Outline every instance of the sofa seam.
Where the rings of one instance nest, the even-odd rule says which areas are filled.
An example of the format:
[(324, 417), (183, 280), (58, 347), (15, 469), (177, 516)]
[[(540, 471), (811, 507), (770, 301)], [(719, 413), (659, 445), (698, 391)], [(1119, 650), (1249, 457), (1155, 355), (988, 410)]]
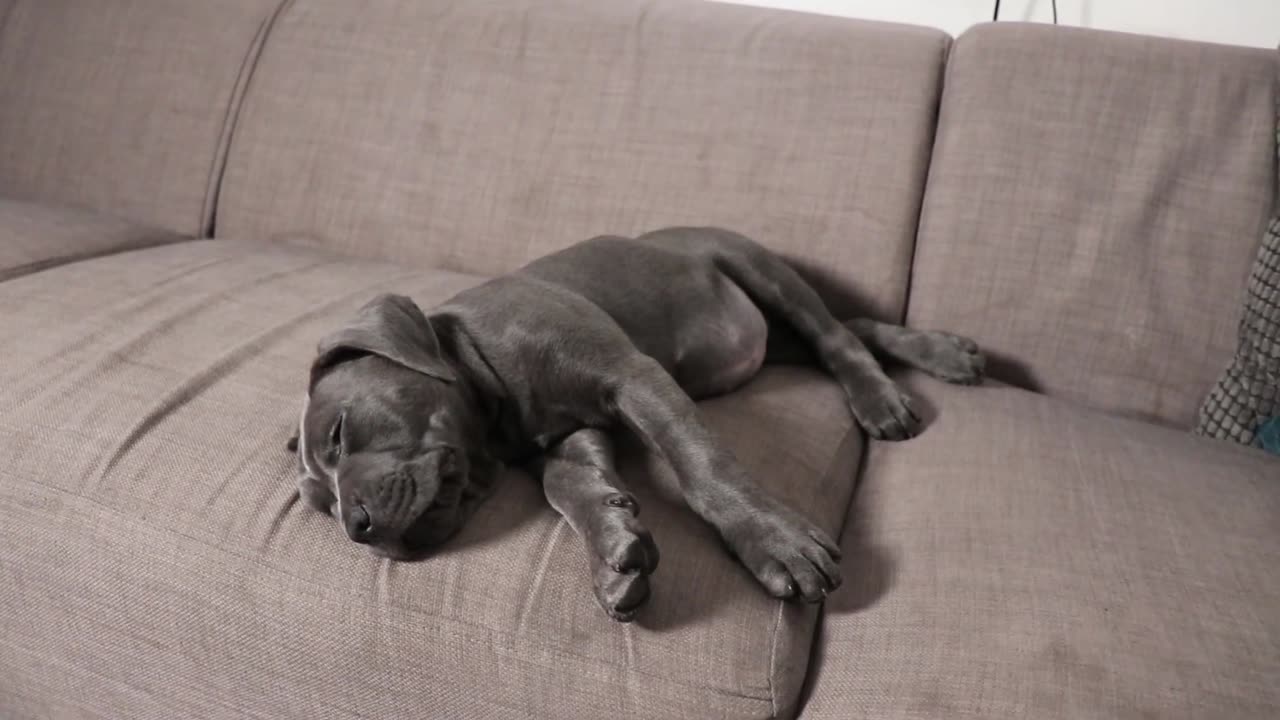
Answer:
[(244, 56), (224, 112), (223, 122), (207, 178), (205, 197), (201, 207), (197, 237), (213, 238), (219, 201), (236, 129), (244, 106), (247, 101), (250, 84), (270, 35), (280, 17), (293, 4), (294, 0), (281, 0), (274, 9), (262, 20)]
[(913, 294), (916, 266), (921, 240), (921, 232), (934, 164), (937, 153), (943, 108), (951, 71), (951, 58), (957, 39), (947, 35), (941, 50), (941, 65), (938, 71), (938, 93), (932, 119), (931, 141), (924, 164), (924, 181), (916, 209), (913, 236), (900, 318), (900, 323), (905, 325), (909, 316)]
[(870, 449), (869, 437), (864, 436), (860, 426), (855, 423), (850, 428), (837, 447), (837, 455), (830, 460), (823, 476), (824, 480), (830, 477), (838, 459), (838, 450), (853, 437), (864, 437), (861, 448), (857, 454), (857, 463), (853, 470), (854, 481), (851, 490), (849, 500), (846, 504), (844, 513), (841, 517), (836, 531), (837, 535), (836, 540), (838, 544), (847, 525), (849, 510), (855, 499), (863, 466)]
[(1277, 117), (1276, 122), (1274, 151), (1272, 161), (1274, 186), (1271, 213), (1273, 215), (1280, 213), (1280, 45), (1278, 45), (1273, 58), (1273, 82), (1274, 102)]
[(778, 710), (776, 684), (776, 667), (777, 647), (784, 605), (784, 601), (778, 601), (775, 617), (771, 641), (769, 661), (769, 673), (767, 683), (771, 717), (777, 718)]
[(0, 14), (0, 35), (2, 35), (12, 14), (13, 14), (20, 0), (16, 0), (11, 4), (5, 8), (4, 12)]
[(0, 284), (62, 267), (132, 252), (146, 250), (188, 242), (194, 238), (164, 230), (157, 230), (140, 235), (135, 241), (122, 245), (33, 261), (6, 268), (0, 268)]
[[(853, 473), (853, 482), (848, 500), (835, 529), (835, 540), (838, 546), (843, 535), (851, 507), (855, 500), (861, 474), (867, 454), (868, 443), (864, 440), (858, 453)], [(776, 649), (785, 601), (779, 601), (771, 647), (768, 683), (772, 716), (777, 718), (778, 710), (776, 691)], [(814, 628), (810, 634), (810, 646), (804, 658), (805, 663), (801, 686), (795, 707), (799, 709), (801, 701), (805, 700), (804, 687), (814, 666), (813, 655), (821, 628), (821, 619), (825, 612), (825, 607), (816, 614)], [(836, 452), (828, 462), (821, 476), (823, 485), (831, 477), (840, 457), (840, 451), (850, 439), (863, 436), (859, 426), (854, 422), (836, 446)]]

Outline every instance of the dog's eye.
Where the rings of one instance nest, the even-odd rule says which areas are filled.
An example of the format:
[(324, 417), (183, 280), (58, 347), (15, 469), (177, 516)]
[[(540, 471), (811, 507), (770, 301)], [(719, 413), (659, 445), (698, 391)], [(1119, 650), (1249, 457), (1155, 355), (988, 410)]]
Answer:
[(344, 414), (339, 414), (333, 426), (330, 431), (329, 440), (329, 452), (332, 457), (337, 458), (341, 453), (343, 449), (343, 440), (342, 433), (344, 421)]

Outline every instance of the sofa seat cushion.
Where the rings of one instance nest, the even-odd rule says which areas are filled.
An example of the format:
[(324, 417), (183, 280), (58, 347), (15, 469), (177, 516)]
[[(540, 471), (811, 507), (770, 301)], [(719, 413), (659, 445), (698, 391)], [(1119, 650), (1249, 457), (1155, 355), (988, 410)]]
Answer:
[(1280, 718), (1280, 495), (1280, 461), (1258, 451), (1095, 412), (1012, 388), (954, 388), (923, 380), (914, 384), (938, 417), (915, 441), (871, 448), (843, 542), (850, 592), (834, 596), (827, 609), (811, 700), (802, 716), (813, 720), (863, 718)]
[(180, 240), (182, 236), (112, 216), (85, 210), (0, 197), (0, 281), (15, 277), (63, 263), (118, 251)]
[[(594, 603), (585, 552), (527, 475), (512, 470), (461, 535), (433, 558), (416, 564), (381, 561), (344, 538), (335, 523), (297, 502), (293, 459), (283, 448), (297, 420), (306, 369), (317, 340), (379, 291), (404, 292), (429, 307), (480, 278), (341, 258), (259, 241), (200, 240), (75, 263), (0, 284), (0, 448), (0, 706), (15, 716), (204, 717), (652, 717), (763, 718), (786, 712), (799, 695), (817, 610), (771, 600), (728, 555), (710, 529), (665, 496), (665, 467), (627, 443), (621, 458), (663, 555), (649, 605), (632, 625), (614, 624)], [(843, 520), (861, 447), (838, 388), (816, 372), (795, 368), (768, 371), (739, 393), (701, 405), (706, 419), (760, 480), (834, 534)]]

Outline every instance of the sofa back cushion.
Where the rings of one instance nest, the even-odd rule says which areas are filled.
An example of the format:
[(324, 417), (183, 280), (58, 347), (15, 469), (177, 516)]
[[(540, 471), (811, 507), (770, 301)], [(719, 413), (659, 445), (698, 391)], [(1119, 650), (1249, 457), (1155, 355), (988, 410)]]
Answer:
[(996, 356), (994, 373), (1004, 379), (1114, 411), (1187, 427), (1193, 422), (1197, 405), (1231, 354), (1244, 283), (1276, 192), (1275, 115), (1278, 69), (1276, 52), (1039, 25), (982, 25), (958, 38), (949, 61), (937, 139), (923, 208), (908, 316), (913, 325), (941, 327), (973, 336)]
[(859, 296), (878, 314), (900, 313), (949, 38), (939, 31), (684, 0), (477, 0), (463, 3), (440, 0), (306, 0), (284, 11), (266, 45), (238, 123), (219, 209), (218, 235), (253, 238), (298, 234), (336, 251), (488, 274), (511, 270), (529, 259), (597, 234), (633, 234), (673, 224), (718, 224), (743, 232), (795, 258), (842, 308)]
[(220, 0), (216, 2), (181, 2), (173, 0), (9, 0), (0, 0), (0, 194), (44, 203), (73, 205), (102, 211), (175, 232), (198, 234), (212, 218), (212, 192), (224, 158), (227, 133), (242, 80), (268, 22), (282, 0)]

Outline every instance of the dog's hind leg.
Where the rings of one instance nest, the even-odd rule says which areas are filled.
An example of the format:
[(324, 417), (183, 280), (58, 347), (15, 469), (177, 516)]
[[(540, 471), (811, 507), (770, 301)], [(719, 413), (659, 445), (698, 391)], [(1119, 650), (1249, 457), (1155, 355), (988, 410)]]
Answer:
[(866, 318), (858, 318), (844, 323), (877, 357), (893, 360), (918, 369), (947, 382), (970, 385), (981, 383), (985, 369), (985, 359), (975, 342), (967, 338), (942, 331), (923, 331), (885, 323)]
[(714, 259), (718, 269), (737, 284), (768, 314), (786, 323), (790, 330), (811, 348), (818, 361), (844, 389), (853, 415), (870, 436), (880, 439), (897, 440), (914, 436), (919, 430), (919, 419), (912, 409), (908, 399), (885, 373), (863, 342), (848, 328), (835, 319), (815, 291), (786, 263), (765, 249), (740, 236), (728, 236), (726, 249), (716, 253)]
[(649, 533), (637, 519), (639, 509), (635, 498), (628, 492), (615, 470), (611, 440), (603, 431), (588, 428), (576, 431), (549, 450), (542, 462), (542, 481), (547, 499), (585, 543), (590, 561), (595, 594), (601, 606), (614, 620), (629, 621), (649, 595), (648, 575), (655, 570), (658, 560), (658, 550)]

